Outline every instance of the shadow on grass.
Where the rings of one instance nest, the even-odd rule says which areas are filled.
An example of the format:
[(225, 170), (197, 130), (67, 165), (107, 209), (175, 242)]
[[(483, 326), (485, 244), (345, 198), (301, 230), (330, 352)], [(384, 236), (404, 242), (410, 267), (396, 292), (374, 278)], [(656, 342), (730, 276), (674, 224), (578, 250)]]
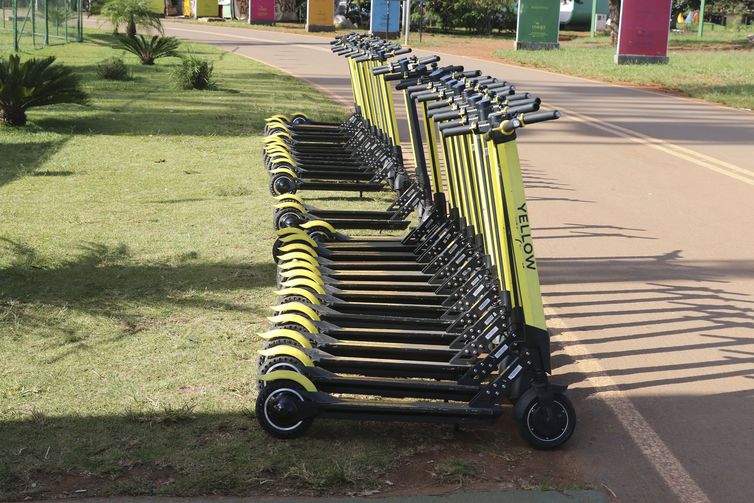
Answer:
[[(0, 252), (9, 253), (14, 257), (10, 267), (0, 270), (0, 303), (38, 303), (116, 319), (126, 327), (121, 336), (139, 331), (141, 316), (130, 311), (134, 304), (146, 305), (154, 307), (166, 306), (178, 309), (194, 308), (208, 310), (249, 312), (257, 316), (268, 313), (260, 308), (207, 298), (205, 293), (266, 288), (275, 284), (275, 266), (271, 263), (250, 264), (237, 262), (204, 263), (196, 253), (178, 256), (169, 263), (134, 264), (130, 262), (130, 251), (126, 245), (111, 247), (96, 243), (86, 243), (81, 246), (83, 253), (75, 259), (55, 267), (48, 267), (33, 248), (0, 236)], [(32, 309), (22, 315), (28, 324), (49, 328), (50, 319), (36, 319)]]
[(0, 187), (26, 174), (33, 174), (37, 176), (65, 176), (73, 173), (60, 171), (44, 171), (37, 173), (32, 173), (54, 155), (66, 143), (67, 139), (51, 141), (45, 141), (32, 143), (5, 143), (0, 139), (0, 176)]
[[(134, 404), (126, 407), (123, 413), (97, 416), (83, 412), (80, 416), (47, 417), (39, 413), (23, 419), (0, 422), (0, 499), (51, 498), (70, 496), (146, 495), (264, 495), (268, 496), (345, 494), (380, 487), (401, 464), (409, 464), (412, 453), (430, 452), (439, 459), (470, 451), (479, 457), (505, 451), (507, 470), (514, 470), (534, 454), (518, 437), (512, 421), (505, 417), (495, 427), (477, 426), (454, 432), (451, 425), (368, 423), (317, 420), (307, 436), (291, 441), (275, 440), (262, 431), (253, 415), (254, 400), (246, 395), (247, 411), (215, 413), (193, 412), (191, 404), (168, 407), (155, 404)], [(421, 472), (429, 468), (425, 459), (419, 468)]]

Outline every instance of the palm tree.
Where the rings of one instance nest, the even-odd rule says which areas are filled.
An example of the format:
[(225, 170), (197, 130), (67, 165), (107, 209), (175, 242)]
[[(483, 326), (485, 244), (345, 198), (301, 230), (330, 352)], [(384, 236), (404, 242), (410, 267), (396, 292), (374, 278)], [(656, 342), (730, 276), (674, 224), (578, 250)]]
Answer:
[(145, 0), (107, 0), (102, 9), (102, 15), (108, 17), (114, 29), (114, 33), (117, 33), (120, 25), (126, 24), (126, 34), (130, 36), (135, 36), (137, 32), (137, 26), (154, 29), (163, 34), (163, 29), (160, 20), (160, 16), (151, 10), (149, 3)]
[(62, 65), (53, 65), (55, 58), (51, 57), (40, 59), (30, 59), (21, 63), (19, 55), (10, 55), (8, 60), (0, 59), (0, 123), (10, 126), (24, 126), (27, 121), (26, 111), (31, 108), (63, 103), (74, 103), (83, 104), (88, 101), (88, 96), (81, 88), (80, 79), (71, 69)]
[(137, 36), (122, 36), (119, 38), (122, 48), (138, 57), (143, 65), (153, 65), (155, 60), (163, 57), (178, 56), (177, 49), (181, 43), (174, 37), (166, 37), (155, 35), (146, 40), (142, 34)]

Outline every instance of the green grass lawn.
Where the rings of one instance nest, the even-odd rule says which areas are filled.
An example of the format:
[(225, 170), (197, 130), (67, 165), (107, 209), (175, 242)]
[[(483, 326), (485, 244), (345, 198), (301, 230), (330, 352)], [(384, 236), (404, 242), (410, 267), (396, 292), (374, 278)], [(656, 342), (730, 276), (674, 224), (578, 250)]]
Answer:
[[(0, 500), (75, 495), (144, 494), (275, 494), (360, 491), (378, 486), (385, 471), (426, 444), (415, 438), (426, 427), (382, 425), (363, 435), (358, 424), (318, 423), (309, 438), (281, 443), (264, 434), (250, 415), (256, 393), (256, 333), (267, 328), (265, 318), (274, 299), (275, 267), (271, 260), (271, 203), (259, 145), (265, 116), (303, 111), (321, 120), (340, 120), (346, 113), (310, 86), (250, 60), (204, 46), (192, 46), (191, 52), (214, 61), (219, 91), (175, 91), (168, 77), (178, 58), (159, 60), (155, 67), (138, 66), (135, 56), (125, 56), (135, 79), (121, 84), (96, 79), (95, 62), (118, 53), (110, 36), (89, 31), (86, 42), (22, 53), (24, 57), (54, 54), (81, 74), (93, 100), (89, 106), (66, 105), (30, 111), (28, 128), (0, 130)], [(322, 207), (346, 207), (355, 203), (326, 193), (307, 199)], [(387, 194), (362, 207), (384, 208), (390, 198)]]
[(602, 80), (656, 88), (739, 108), (754, 109), (754, 44), (746, 41), (744, 32), (710, 32), (700, 43), (693, 34), (672, 34), (670, 40), (669, 65), (618, 65), (614, 63), (615, 48), (610, 47), (605, 37), (598, 37), (594, 42), (584, 37), (561, 44), (561, 49), (554, 51), (516, 51), (512, 49), (503, 49), (495, 52), (496, 57), (513, 63), (541, 68), (557, 72)]

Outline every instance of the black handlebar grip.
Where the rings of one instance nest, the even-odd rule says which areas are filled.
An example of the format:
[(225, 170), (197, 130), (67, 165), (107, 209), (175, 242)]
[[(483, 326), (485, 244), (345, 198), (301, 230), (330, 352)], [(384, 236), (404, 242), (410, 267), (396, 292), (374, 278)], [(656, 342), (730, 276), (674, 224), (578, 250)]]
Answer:
[[(526, 114), (538, 111), (540, 107), (540, 103), (535, 101), (529, 102), (523, 102), (519, 105), (518, 103), (516, 106), (508, 108), (508, 113), (513, 114)], [(526, 122), (529, 123), (528, 119)]]
[(465, 78), (472, 78), (476, 77), (481, 76), (481, 70), (470, 70), (468, 71), (464, 71), (461, 75)]
[(526, 93), (514, 94), (512, 94), (506, 97), (507, 103), (511, 104), (516, 101), (518, 101), (526, 99), (534, 98), (534, 96), (527, 92)]
[(424, 93), (416, 94), (415, 99), (420, 102), (433, 101), (438, 99), (442, 97), (443, 93), (441, 92), (428, 92)]
[(426, 84), (420, 84), (418, 85), (413, 85), (408, 88), (407, 87), (408, 92), (414, 94), (412, 93), (423, 92), (427, 91), (431, 88)]
[(454, 120), (462, 118), (464, 114), (459, 110), (455, 110), (441, 113), (439, 113), (432, 115), (432, 119), (437, 122), (445, 121)]
[(519, 118), (522, 124), (527, 125), (533, 124), (535, 123), (558, 119), (561, 115), (556, 109), (551, 111), (546, 111), (527, 114), (522, 114)]
[(474, 131), (474, 127), (469, 125), (464, 125), (462, 126), (453, 127), (449, 128), (441, 129), (443, 136), (448, 137), (462, 135), (471, 133)]
[(405, 78), (403, 73), (395, 73), (391, 74), (388, 74), (383, 77), (385, 81), (390, 81), (401, 80)]
[(427, 65), (430, 64), (435, 63), (440, 61), (440, 56), (434, 55), (433, 56), (429, 56), (420, 58), (418, 61), (419, 63)]
[(394, 56), (411, 53), (412, 49), (410, 48), (401, 48), (396, 50), (391, 54)]
[(384, 65), (377, 67), (373, 68), (373, 75), (380, 75), (388, 73), (392, 71), (391, 65)]
[(405, 90), (409, 89), (417, 83), (418, 79), (416, 78), (411, 78), (404, 80), (396, 85), (395, 88), (397, 90)]

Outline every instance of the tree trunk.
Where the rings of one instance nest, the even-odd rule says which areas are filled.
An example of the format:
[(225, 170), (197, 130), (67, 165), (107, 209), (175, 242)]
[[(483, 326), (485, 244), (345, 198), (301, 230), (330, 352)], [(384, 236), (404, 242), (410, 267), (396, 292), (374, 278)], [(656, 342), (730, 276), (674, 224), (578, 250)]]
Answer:
[(5, 108), (0, 108), (0, 123), (6, 126), (25, 126), (27, 122), (27, 118), (24, 108), (8, 107)]
[(621, 0), (610, 0), (609, 7), (609, 14), (611, 22), (610, 27), (611, 31), (610, 35), (612, 47), (617, 45), (620, 18), (620, 12)]
[(137, 33), (135, 20), (133, 18), (129, 20), (127, 24), (127, 35), (132, 37), (137, 35), (135, 34)]

